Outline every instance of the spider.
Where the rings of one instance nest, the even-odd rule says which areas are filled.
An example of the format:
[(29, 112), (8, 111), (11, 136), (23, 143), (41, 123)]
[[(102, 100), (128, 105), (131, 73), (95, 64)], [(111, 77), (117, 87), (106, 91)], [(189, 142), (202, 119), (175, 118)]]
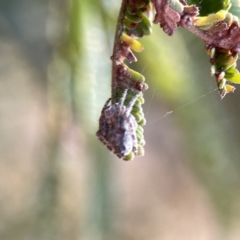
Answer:
[(126, 156), (132, 152), (136, 154), (138, 145), (136, 133), (137, 127), (137, 123), (135, 117), (131, 113), (134, 104), (139, 96), (137, 93), (131, 100), (127, 106), (123, 105), (126, 98), (128, 89), (124, 89), (122, 96), (118, 102), (113, 104), (114, 105), (109, 105), (111, 98), (107, 100), (102, 110), (101, 115), (99, 121), (99, 129), (96, 134), (100, 141), (111, 151), (120, 158)]

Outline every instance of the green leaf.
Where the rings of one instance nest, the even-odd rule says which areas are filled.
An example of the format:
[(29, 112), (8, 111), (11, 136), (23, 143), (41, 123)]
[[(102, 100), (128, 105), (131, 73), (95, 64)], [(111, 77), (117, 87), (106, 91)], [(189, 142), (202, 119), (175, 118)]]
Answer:
[(229, 5), (229, 0), (209, 0), (205, 1), (195, 0), (188, 0), (188, 4), (195, 4), (199, 7), (201, 16), (205, 16), (212, 13), (215, 13), (220, 10), (228, 10), (226, 9)]
[(228, 81), (236, 84), (240, 84), (240, 74), (238, 73), (239, 74), (235, 74), (231, 77), (227, 77), (225, 76)]

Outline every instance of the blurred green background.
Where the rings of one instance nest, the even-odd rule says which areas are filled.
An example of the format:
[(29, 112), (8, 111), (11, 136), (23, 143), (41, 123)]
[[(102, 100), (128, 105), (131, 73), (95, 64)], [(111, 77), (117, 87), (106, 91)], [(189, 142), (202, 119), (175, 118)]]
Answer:
[[(95, 136), (101, 109), (110, 95), (112, 45), (117, 17), (121, 1), (107, 0), (7, 0), (1, 0), (0, 5), (0, 145), (0, 240), (136, 240), (231, 240), (240, 239), (240, 105), (240, 86), (234, 94), (227, 95), (222, 101), (218, 95), (214, 78), (210, 78), (210, 64), (202, 41), (183, 29), (179, 29), (172, 37), (168, 37), (158, 26), (153, 26), (153, 34), (140, 40), (145, 46), (144, 53), (137, 54), (138, 62), (132, 65), (134, 69), (144, 74), (150, 88), (144, 93), (145, 99), (144, 109), (147, 120), (145, 128), (146, 148), (145, 157), (137, 158), (131, 162), (123, 162), (107, 151)], [(235, 8), (232, 10), (238, 13), (237, 1), (233, 1)], [(203, 0), (196, 3), (206, 5), (207, 0)]]

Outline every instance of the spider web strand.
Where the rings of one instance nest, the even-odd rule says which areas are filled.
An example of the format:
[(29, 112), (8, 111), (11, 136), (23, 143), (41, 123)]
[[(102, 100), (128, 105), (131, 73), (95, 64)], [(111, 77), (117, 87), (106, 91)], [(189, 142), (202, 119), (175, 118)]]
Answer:
[(167, 112), (161, 117), (157, 119), (152, 121), (150, 124), (156, 123), (157, 122), (171, 114), (182, 109), (183, 108), (187, 107), (187, 106), (192, 104), (205, 97), (208, 95), (209, 95), (219, 89), (216, 89), (218, 88), (214, 89), (207, 93), (202, 95), (199, 97), (179, 107), (173, 110)]

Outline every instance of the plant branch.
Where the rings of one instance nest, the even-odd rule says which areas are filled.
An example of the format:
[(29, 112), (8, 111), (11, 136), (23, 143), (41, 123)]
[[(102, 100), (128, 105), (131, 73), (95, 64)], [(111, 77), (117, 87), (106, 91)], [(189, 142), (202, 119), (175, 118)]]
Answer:
[[(239, 52), (240, 50), (240, 29), (237, 23), (233, 22), (230, 27), (225, 23), (221, 23), (217, 26), (219, 29), (218, 33), (217, 33), (211, 29), (209, 31), (205, 31), (200, 29), (192, 24), (188, 25), (181, 24), (182, 27), (185, 28), (200, 38), (208, 45), (210, 45), (228, 50), (230, 50), (234, 52)], [(220, 27), (222, 24), (222, 28)]]
[(120, 48), (120, 40), (119, 40), (123, 31), (123, 25), (122, 23), (125, 16), (124, 12), (126, 11), (127, 0), (122, 0), (122, 4), (120, 9), (118, 18), (114, 41), (113, 51), (113, 55), (111, 56), (112, 64), (112, 94), (111, 92), (112, 98), (112, 104), (115, 98), (116, 91), (116, 87), (117, 89), (115, 78), (117, 77), (115, 76), (117, 71), (116, 66), (116, 64), (120, 62), (121, 55)]

